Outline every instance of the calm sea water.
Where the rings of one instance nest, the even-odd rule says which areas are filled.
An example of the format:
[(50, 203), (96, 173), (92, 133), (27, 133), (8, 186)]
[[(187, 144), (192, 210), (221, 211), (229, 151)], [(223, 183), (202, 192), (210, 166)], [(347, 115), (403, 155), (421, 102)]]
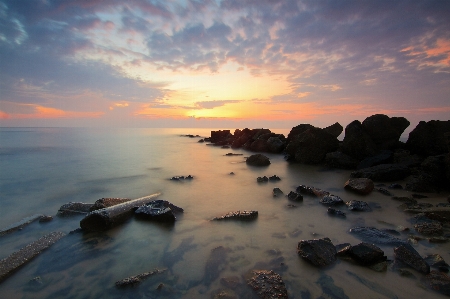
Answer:
[[(197, 142), (199, 138), (180, 137), (185, 134), (210, 135), (210, 130), (198, 129), (96, 129), (64, 128), (0, 128), (0, 229), (36, 213), (55, 216), (50, 223), (33, 223), (20, 231), (0, 237), (0, 260), (51, 231), (69, 232), (78, 228), (82, 216), (56, 217), (58, 207), (69, 202), (92, 203), (103, 197), (136, 198), (162, 191), (161, 198), (185, 209), (172, 227), (135, 219), (104, 233), (69, 234), (0, 284), (0, 298), (212, 298), (222, 290), (240, 298), (252, 296), (245, 289), (245, 274), (252, 269), (273, 269), (281, 275), (287, 286), (290, 298), (329, 298), (330, 289), (336, 297), (362, 298), (440, 298), (441, 295), (426, 290), (420, 282), (422, 275), (411, 270), (413, 277), (404, 277), (390, 269), (381, 273), (342, 261), (327, 269), (317, 269), (297, 256), (296, 248), (299, 240), (328, 237), (336, 244), (348, 242), (354, 245), (362, 242), (347, 232), (353, 226), (373, 226), (379, 228), (412, 227), (408, 216), (396, 207), (400, 204), (376, 192), (364, 197), (345, 191), (343, 187), (351, 172), (340, 170), (327, 170), (321, 167), (286, 163), (281, 155), (269, 155), (272, 165), (264, 168), (248, 167), (244, 161), (249, 152), (209, 146)], [(368, 213), (347, 213), (347, 219), (330, 217), (317, 199), (307, 197), (295, 207), (284, 197), (273, 198), (272, 189), (277, 186), (286, 194), (301, 183), (330, 191), (346, 200), (356, 199), (368, 201), (374, 210)], [(259, 210), (259, 217), (253, 222), (210, 222), (211, 218), (236, 210)], [(155, 269), (168, 269), (165, 273), (148, 278), (136, 287), (121, 289), (115, 287), (115, 281)], [(438, 253), (450, 262), (449, 244), (432, 244), (422, 241), (414, 247), (422, 256)], [(282, 180), (275, 183), (257, 184), (256, 177), (278, 175)], [(220, 280), (232, 277), (244, 286), (229, 290)], [(194, 180), (178, 182), (168, 180), (174, 175), (194, 175)], [(443, 195), (430, 194), (426, 201), (434, 203), (443, 202)], [(382, 247), (389, 259), (393, 258), (393, 247)], [(399, 196), (408, 196), (407, 191), (394, 191)], [(239, 153), (243, 156), (224, 156), (229, 152)], [(221, 245), (225, 250), (213, 250)], [(408, 232), (400, 237), (407, 239)]]

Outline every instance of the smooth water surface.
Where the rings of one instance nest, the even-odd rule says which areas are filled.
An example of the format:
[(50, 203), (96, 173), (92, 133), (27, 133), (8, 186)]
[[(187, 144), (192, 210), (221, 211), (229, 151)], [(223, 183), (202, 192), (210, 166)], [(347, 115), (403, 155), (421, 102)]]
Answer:
[[(52, 231), (60, 231), (69, 234), (0, 284), (0, 298), (211, 298), (223, 291), (236, 298), (253, 297), (252, 293), (245, 283), (246, 272), (253, 269), (272, 269), (281, 275), (286, 284), (290, 298), (346, 297), (351, 298), (407, 298), (444, 297), (426, 289), (421, 282), (422, 275), (412, 270), (413, 276), (401, 276), (391, 269), (381, 273), (340, 260), (332, 267), (320, 269), (310, 265), (296, 254), (299, 240), (329, 237), (335, 245), (347, 242), (355, 245), (362, 242), (347, 232), (353, 226), (373, 226), (379, 228), (412, 227), (409, 215), (396, 208), (401, 204), (377, 192), (362, 197), (342, 189), (351, 171), (325, 169), (321, 167), (287, 163), (281, 155), (269, 155), (272, 165), (262, 168), (246, 166), (244, 158), (252, 153), (241, 150), (224, 149), (196, 142), (200, 139), (180, 136), (186, 134), (210, 135), (210, 130), (198, 129), (94, 129), (66, 128), (1, 128), (0, 133), (0, 229), (33, 214), (55, 215), (53, 222), (45, 223), (35, 222), (21, 230), (0, 238), (0, 260), (29, 243)], [(92, 203), (103, 197), (137, 198), (161, 191), (160, 197), (186, 210), (172, 226), (134, 219), (104, 233), (68, 233), (78, 228), (83, 215), (68, 217), (55, 216), (59, 207), (68, 202)], [(301, 184), (313, 186), (340, 196), (346, 201), (357, 199), (369, 202), (373, 212), (352, 213), (341, 207), (348, 214), (346, 219), (330, 217), (325, 206), (321, 205), (316, 198), (307, 197), (300, 203), (289, 202), (285, 197), (272, 197), (272, 189), (277, 186), (286, 194)], [(236, 210), (257, 210), (260, 214), (254, 222), (231, 221), (212, 223), (211, 218)], [(148, 278), (133, 288), (115, 288), (115, 281), (155, 269), (168, 269), (165, 273)], [(449, 244), (432, 244), (425, 240), (413, 246), (422, 256), (438, 253), (450, 262)], [(256, 183), (256, 177), (275, 174), (282, 178), (280, 182)], [(436, 203), (445, 201), (443, 195), (428, 194), (429, 198), (420, 201)], [(194, 180), (170, 181), (172, 176), (193, 175)], [(389, 259), (393, 259), (393, 247), (381, 247)], [(410, 196), (405, 190), (393, 190), (396, 196)], [(238, 282), (231, 288), (223, 281), (232, 278)], [(229, 152), (244, 154), (240, 156), (224, 156)], [(407, 240), (408, 232), (404, 232), (399, 238)]]

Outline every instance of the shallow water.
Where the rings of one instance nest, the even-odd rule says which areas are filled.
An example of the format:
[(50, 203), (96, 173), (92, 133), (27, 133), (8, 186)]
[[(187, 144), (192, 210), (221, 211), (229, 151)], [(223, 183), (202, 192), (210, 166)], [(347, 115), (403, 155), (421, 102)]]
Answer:
[[(212, 298), (220, 288), (241, 297), (251, 298), (252, 294), (246, 286), (244, 276), (250, 269), (274, 269), (285, 280), (290, 298), (345, 297), (356, 298), (401, 298), (444, 297), (426, 289), (420, 281), (422, 275), (411, 269), (414, 277), (405, 277), (390, 269), (381, 273), (340, 260), (333, 267), (318, 269), (298, 257), (296, 250), (299, 240), (329, 237), (335, 245), (348, 242), (354, 245), (362, 242), (347, 232), (353, 226), (373, 226), (379, 228), (394, 228), (400, 225), (412, 228), (409, 215), (398, 209), (399, 203), (377, 192), (363, 197), (346, 191), (343, 186), (351, 171), (325, 169), (321, 167), (287, 163), (281, 155), (269, 155), (272, 164), (264, 168), (248, 167), (244, 161), (251, 153), (241, 150), (224, 149), (197, 142), (199, 138), (180, 137), (185, 133), (209, 136), (210, 130), (194, 129), (136, 129), (2, 128), (0, 134), (0, 228), (37, 213), (55, 216), (59, 206), (69, 202), (92, 202), (103, 197), (119, 197), (136, 198), (162, 191), (161, 198), (181, 207), (185, 210), (173, 226), (133, 219), (105, 233), (67, 234), (78, 227), (83, 216), (59, 217), (48, 223), (35, 222), (21, 230), (0, 238), (0, 259), (51, 231), (62, 231), (68, 235), (0, 284), (0, 298)], [(273, 198), (272, 189), (277, 186), (286, 194), (300, 184), (314, 186), (340, 196), (346, 201), (357, 199), (369, 202), (373, 212), (347, 212), (347, 219), (327, 216), (327, 209), (314, 198), (306, 196), (302, 203), (289, 202), (285, 197)], [(253, 222), (224, 221), (211, 223), (211, 218), (236, 210), (258, 210), (259, 217)], [(168, 269), (165, 273), (149, 277), (136, 287), (121, 289), (115, 287), (115, 281), (155, 269)], [(448, 244), (431, 244), (424, 240), (413, 246), (422, 256), (438, 253), (448, 262), (450, 253)], [(232, 290), (226, 288), (220, 279), (235, 276), (242, 283)], [(282, 178), (280, 182), (256, 183), (256, 177), (275, 174)], [(446, 194), (426, 194), (430, 197), (419, 201), (433, 203), (444, 202)], [(174, 176), (193, 174), (194, 180), (176, 182), (168, 179)], [(217, 259), (209, 259), (218, 246), (224, 247)], [(393, 259), (393, 247), (382, 247), (389, 259)], [(390, 190), (398, 196), (409, 196), (405, 190)], [(227, 152), (241, 153), (243, 156), (225, 156)], [(402, 233), (400, 238), (407, 239), (408, 233)], [(156, 290), (162, 282), (162, 290)]]

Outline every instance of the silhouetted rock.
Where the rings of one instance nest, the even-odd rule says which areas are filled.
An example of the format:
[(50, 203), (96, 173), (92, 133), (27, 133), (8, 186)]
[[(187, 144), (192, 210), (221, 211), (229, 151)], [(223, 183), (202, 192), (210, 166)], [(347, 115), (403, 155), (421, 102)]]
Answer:
[(418, 124), (414, 130), (410, 132), (409, 137), (406, 143), (406, 147), (413, 153), (418, 154), (424, 156), (434, 156), (442, 154), (448, 153), (449, 151), (447, 143), (447, 139), (444, 133), (450, 132), (450, 120), (443, 121), (432, 120), (428, 122), (422, 121)]
[(406, 246), (402, 245), (400, 246), (395, 248), (394, 251), (395, 259), (400, 261), (417, 270), (418, 271), (426, 274), (430, 272), (430, 267), (428, 264), (412, 246)]
[(230, 130), (220, 130), (218, 131), (211, 131), (211, 133), (210, 142), (215, 143), (225, 141), (232, 136), (230, 132)]
[(248, 165), (255, 166), (266, 166), (270, 165), (270, 161), (268, 157), (262, 154), (254, 154), (256, 155), (251, 155), (251, 156), (247, 158), (246, 162)]
[(326, 154), (325, 159), (325, 164), (331, 167), (341, 169), (356, 169), (357, 166), (359, 162), (358, 160), (353, 158), (350, 156), (339, 151), (334, 151), (336, 152), (331, 152)]
[(361, 123), (357, 119), (348, 125), (345, 129), (345, 137), (344, 137), (341, 149), (342, 152), (356, 159), (361, 160), (369, 156), (374, 156), (377, 152), (377, 148), (375, 143), (364, 129)]
[(327, 127), (323, 128), (323, 130), (329, 133), (335, 137), (337, 138), (343, 131), (343, 127), (338, 122), (334, 123), (334, 124)]
[(298, 244), (297, 251), (300, 256), (311, 263), (316, 266), (322, 267), (327, 266), (333, 264), (336, 260), (336, 254), (337, 252), (335, 247), (329, 238), (322, 238), (324, 239), (305, 240), (301, 240)]
[(281, 153), (284, 149), (286, 145), (282, 138), (278, 137), (270, 137), (267, 141), (267, 147), (269, 152), (274, 153)]
[(355, 179), (350, 179), (345, 183), (344, 188), (348, 190), (354, 191), (354, 192), (365, 195), (371, 193), (374, 188), (374, 184), (372, 180), (367, 178), (353, 178)]
[(292, 141), (294, 137), (298, 135), (311, 128), (315, 128), (315, 127), (309, 124), (299, 124), (291, 129), (289, 134), (288, 135), (287, 140), (288, 138), (288, 142)]
[(353, 178), (368, 178), (374, 181), (394, 181), (401, 180), (405, 178), (411, 174), (411, 172), (409, 168), (403, 165), (397, 164), (383, 164), (371, 167), (362, 169), (352, 172), (350, 176)]
[(406, 128), (409, 126), (410, 122), (406, 118), (402, 117), (393, 117), (391, 118), (385, 115), (381, 114), (376, 114), (367, 118), (363, 121), (362, 126), (367, 134), (368, 134), (379, 150), (389, 149), (393, 149), (397, 147), (400, 137)]

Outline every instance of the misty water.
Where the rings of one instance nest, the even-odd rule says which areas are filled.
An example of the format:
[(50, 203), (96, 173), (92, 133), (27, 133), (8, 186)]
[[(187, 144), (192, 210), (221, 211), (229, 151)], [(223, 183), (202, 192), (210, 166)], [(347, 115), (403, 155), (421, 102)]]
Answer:
[[(0, 298), (212, 298), (222, 290), (240, 298), (251, 298), (252, 294), (245, 281), (246, 273), (253, 269), (273, 269), (285, 282), (290, 298), (416, 298), (445, 297), (426, 289), (421, 280), (423, 275), (410, 268), (411, 276), (403, 276), (389, 267), (386, 272), (379, 272), (338, 259), (336, 265), (323, 269), (316, 268), (298, 256), (296, 247), (300, 240), (329, 237), (334, 244), (349, 243), (355, 245), (362, 242), (347, 231), (354, 226), (371, 226), (381, 229), (402, 226), (411, 228), (411, 232), (404, 232), (398, 237), (406, 240), (413, 229), (410, 216), (397, 207), (402, 204), (376, 191), (367, 196), (360, 196), (343, 189), (351, 171), (327, 169), (323, 167), (288, 163), (282, 155), (268, 155), (272, 165), (262, 168), (247, 166), (244, 159), (252, 153), (242, 150), (223, 149), (197, 142), (200, 138), (187, 138), (184, 134), (210, 135), (210, 129), (93, 129), (69, 128), (1, 128), (0, 133), (0, 229), (34, 214), (54, 215), (53, 221), (46, 223), (34, 222), (19, 231), (0, 237), (0, 260), (51, 231), (61, 231), (67, 235), (0, 284)], [(92, 203), (103, 197), (137, 198), (161, 191), (160, 198), (185, 209), (173, 226), (133, 218), (121, 225), (103, 233), (68, 233), (78, 228), (83, 215), (60, 217), (56, 215), (60, 206), (69, 202)], [(303, 202), (291, 202), (285, 197), (272, 197), (272, 188), (279, 187), (286, 195), (302, 183), (329, 191), (347, 201), (354, 199), (367, 201), (372, 208), (371, 212), (351, 212), (341, 207), (347, 214), (347, 219), (328, 216), (326, 208), (315, 198), (305, 196)], [(448, 263), (450, 259), (449, 244), (433, 244), (425, 240), (413, 245), (422, 256), (439, 253)], [(168, 269), (165, 273), (154, 275), (132, 288), (116, 288), (115, 281), (155, 269)], [(255, 221), (209, 221), (214, 217), (237, 210), (258, 210), (259, 216)], [(445, 201), (446, 194), (426, 194), (430, 197), (419, 201), (436, 204)], [(211, 267), (206, 265), (214, 249), (223, 246), (219, 261)], [(256, 178), (263, 175), (281, 177), (279, 182), (257, 183)], [(240, 282), (232, 291), (223, 283), (223, 279), (232, 277)], [(171, 176), (192, 175), (194, 180), (170, 181)], [(393, 246), (381, 246), (389, 260), (393, 260)], [(410, 196), (406, 190), (391, 190), (398, 196)], [(230, 152), (244, 155), (240, 156), (224, 156)], [(289, 130), (273, 130), (287, 135)]]

